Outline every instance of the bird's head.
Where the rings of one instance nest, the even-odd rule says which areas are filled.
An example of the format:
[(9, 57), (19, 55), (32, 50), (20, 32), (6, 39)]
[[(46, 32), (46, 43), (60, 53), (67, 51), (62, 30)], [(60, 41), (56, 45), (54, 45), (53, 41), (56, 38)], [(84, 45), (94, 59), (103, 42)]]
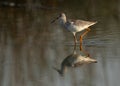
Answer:
[(64, 74), (61, 70), (54, 67), (52, 68), (57, 71), (60, 75), (60, 76), (64, 76)]
[(57, 20), (66, 20), (66, 18), (65, 13), (60, 13), (55, 19), (50, 22), (53, 23)]

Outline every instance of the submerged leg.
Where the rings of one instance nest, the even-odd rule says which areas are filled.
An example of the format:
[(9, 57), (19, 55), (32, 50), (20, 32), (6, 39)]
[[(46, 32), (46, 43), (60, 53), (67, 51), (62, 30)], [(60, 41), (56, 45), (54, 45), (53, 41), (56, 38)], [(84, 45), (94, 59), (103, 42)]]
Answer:
[[(82, 40), (85, 35), (90, 31), (90, 28), (87, 28), (85, 32), (80, 36), (80, 44), (82, 47)], [(81, 48), (80, 47), (80, 49), (81, 49)]]

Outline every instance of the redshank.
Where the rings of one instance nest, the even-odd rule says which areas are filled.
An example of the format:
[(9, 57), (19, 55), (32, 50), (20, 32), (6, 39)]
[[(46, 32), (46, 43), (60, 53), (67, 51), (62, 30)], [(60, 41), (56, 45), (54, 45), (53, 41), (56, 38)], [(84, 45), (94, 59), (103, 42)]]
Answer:
[(84, 30), (86, 31), (84, 33), (80, 35), (80, 43), (82, 46), (82, 40), (83, 36), (87, 34), (90, 30), (90, 28), (89, 27), (97, 23), (98, 22), (93, 22), (81, 20), (67, 20), (66, 17), (65, 13), (61, 13), (59, 16), (52, 21), (50, 22), (53, 23), (57, 20), (58, 20), (59, 24), (63, 27), (69, 31), (73, 33), (74, 38), (74, 42), (76, 46), (77, 39), (76, 38), (76, 33)]

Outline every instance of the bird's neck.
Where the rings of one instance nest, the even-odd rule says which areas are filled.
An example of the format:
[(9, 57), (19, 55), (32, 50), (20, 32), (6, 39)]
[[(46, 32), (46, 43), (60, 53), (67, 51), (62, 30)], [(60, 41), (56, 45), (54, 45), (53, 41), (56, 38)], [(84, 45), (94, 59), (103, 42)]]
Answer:
[(67, 66), (65, 65), (61, 65), (61, 71), (60, 69), (61, 73), (65, 73), (67, 70)]
[(63, 24), (65, 24), (67, 20), (66, 19), (65, 17), (63, 20)]
[(61, 25), (65, 25), (66, 21), (67, 22), (66, 18), (61, 18), (59, 22), (60, 22)]

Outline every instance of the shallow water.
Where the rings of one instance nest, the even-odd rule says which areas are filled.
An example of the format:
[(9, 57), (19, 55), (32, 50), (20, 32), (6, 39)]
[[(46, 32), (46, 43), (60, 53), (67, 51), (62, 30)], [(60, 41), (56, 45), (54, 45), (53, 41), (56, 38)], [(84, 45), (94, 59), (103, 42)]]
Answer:
[[(119, 56), (120, 50), (120, 31), (119, 27), (120, 19), (119, 12), (120, 8), (118, 7), (119, 3), (115, 1), (111, 8), (107, 7), (107, 8), (103, 6), (107, 4), (112, 5), (112, 0), (108, 3), (96, 2), (96, 4), (93, 2), (83, 2), (82, 6), (80, 6), (76, 3), (80, 3), (79, 1), (67, 3), (61, 0), (60, 4), (57, 4), (53, 7), (58, 9), (54, 9), (38, 8), (34, 8), (31, 10), (23, 8), (0, 8), (0, 86), (119, 86), (120, 74), (119, 75), (120, 67), (120, 60)], [(56, 24), (58, 23), (50, 24), (50, 21), (56, 17), (60, 12), (65, 12), (68, 18), (79, 19), (94, 21), (98, 21), (98, 23), (91, 27), (91, 31), (84, 37), (83, 44), (83, 48), (88, 51), (92, 58), (97, 59), (98, 63), (94, 64), (87, 65), (74, 69), (73, 68), (68, 70), (64, 77), (61, 77), (52, 67), (56, 67), (60, 68), (60, 64), (65, 57), (69, 55), (73, 52), (73, 37), (71, 33), (63, 29)], [(84, 54), (79, 51), (79, 43), (77, 43), (77, 53)], [(77, 33), (77, 40), (78, 40), (81, 33)], [(93, 6), (90, 8), (90, 6), (87, 3)], [(65, 4), (61, 4), (62, 1)], [(76, 9), (79, 10), (81, 11), (76, 11)], [(100, 6), (97, 5), (100, 3)], [(74, 7), (70, 6), (74, 5)]]

